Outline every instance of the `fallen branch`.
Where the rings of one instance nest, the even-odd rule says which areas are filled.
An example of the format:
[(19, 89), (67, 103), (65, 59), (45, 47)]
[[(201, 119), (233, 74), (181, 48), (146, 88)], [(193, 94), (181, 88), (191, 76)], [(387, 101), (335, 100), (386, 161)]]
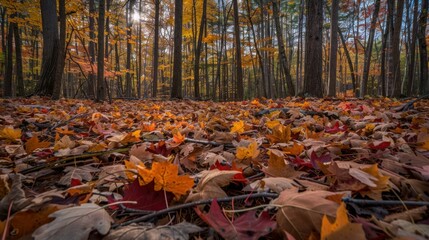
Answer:
[(417, 201), (409, 201), (389, 200), (373, 200), (359, 199), (355, 199), (348, 197), (346, 197), (341, 200), (345, 203), (353, 203), (359, 205), (377, 206), (396, 205), (416, 206), (429, 206), (429, 202)]
[[(120, 224), (113, 225), (112, 228), (115, 228), (128, 225), (134, 223), (136, 223), (146, 221), (168, 213), (174, 212), (181, 209), (188, 208), (200, 205), (207, 204), (211, 203), (214, 199), (209, 199), (205, 200), (202, 200), (194, 202), (188, 203), (183, 204), (175, 206), (158, 211), (152, 213), (135, 219), (124, 222)], [(264, 192), (262, 193), (248, 194), (231, 197), (219, 198), (216, 200), (219, 202), (228, 202), (237, 200), (241, 200), (249, 198), (258, 198), (260, 197), (275, 198), (279, 197), (277, 193), (270, 193)]]

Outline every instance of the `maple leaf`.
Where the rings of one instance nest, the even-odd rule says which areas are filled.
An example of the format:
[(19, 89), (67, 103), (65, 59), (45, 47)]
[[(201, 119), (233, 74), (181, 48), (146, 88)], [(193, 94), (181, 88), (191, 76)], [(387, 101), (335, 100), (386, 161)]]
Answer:
[(237, 134), (243, 133), (245, 129), (244, 130), (245, 125), (244, 121), (240, 120), (241, 121), (234, 122), (232, 127), (230, 131), (232, 133), (239, 133)]
[(301, 154), (304, 150), (304, 146), (295, 142), (294, 142), (292, 147), (288, 147), (281, 149), (284, 151), (288, 154), (291, 154), (297, 156)]
[(156, 125), (154, 122), (150, 124), (148, 123), (143, 123), (141, 126), (142, 131), (145, 132), (151, 132), (155, 130), (156, 129)]
[(173, 135), (173, 142), (177, 144), (180, 144), (184, 142), (185, 140), (185, 136), (180, 133), (180, 131), (175, 131), (175, 133)]
[(369, 148), (376, 150), (383, 150), (389, 147), (391, 143), (388, 141), (375, 141), (369, 144), (368, 145)]
[(365, 234), (362, 227), (362, 224), (349, 222), (346, 206), (344, 202), (342, 202), (336, 213), (336, 218), (334, 223), (331, 223), (326, 215), (324, 215), (322, 220), (321, 235), (320, 239), (325, 240), (345, 239), (352, 240), (357, 240), (366, 239)]
[(27, 141), (25, 144), (25, 149), (28, 154), (32, 153), (35, 150), (39, 148), (46, 148), (50, 146), (50, 142), (40, 142), (37, 136), (34, 136), (28, 140)]
[(310, 160), (314, 168), (318, 169), (320, 166), (331, 161), (331, 157), (329, 152), (325, 153), (320, 156), (317, 155), (316, 151), (314, 151), (311, 153)]
[(154, 154), (159, 154), (165, 157), (168, 157), (171, 153), (171, 149), (167, 149), (167, 147), (165, 143), (165, 141), (161, 141), (156, 144), (156, 145), (152, 143), (146, 150), (147, 151)]
[(256, 210), (249, 211), (232, 221), (226, 218), (221, 209), (215, 198), (211, 204), (209, 212), (205, 214), (201, 212), (199, 208), (194, 208), (197, 214), (209, 225), (214, 228), (216, 232), (224, 238), (228, 240), (234, 239), (245, 240), (249, 239), (256, 240), (272, 231), (276, 228), (277, 223), (271, 220), (269, 215), (266, 211), (262, 212), (260, 216), (256, 218)]
[(220, 163), (217, 159), (216, 161), (210, 168), (210, 170), (217, 169), (223, 171), (233, 170), (234, 171), (239, 171), (240, 173), (235, 174), (232, 179), (232, 180), (240, 182), (246, 182), (247, 180), (244, 176), (242, 172), (243, 171), (242, 168), (238, 168), (234, 162), (230, 165)]
[(158, 191), (162, 189), (168, 192), (172, 193), (177, 197), (185, 194), (192, 188), (194, 184), (194, 180), (188, 176), (178, 176), (178, 166), (174, 164), (167, 162), (152, 162), (152, 169), (147, 169), (142, 163), (137, 167), (140, 178), (139, 179), (141, 185), (145, 185), (150, 183), (150, 182), (154, 181), (154, 190)]
[(376, 200), (381, 200), (382, 196), (381, 195), (383, 191), (387, 191), (390, 189), (389, 185), (389, 181), (390, 177), (382, 175), (379, 170), (377, 164), (374, 164), (369, 167), (361, 169), (375, 178), (374, 179), (375, 186), (370, 186), (370, 190), (368, 191), (361, 191), (361, 194), (368, 196)]
[(285, 163), (285, 158), (283, 152), (280, 151), (275, 149), (269, 149), (269, 154), (268, 167), (264, 168), (263, 171), (267, 174), (274, 177), (293, 177), (298, 175), (300, 174), (296, 171), (295, 171), (293, 167)]
[(272, 134), (267, 134), (266, 136), (271, 143), (286, 143), (290, 141), (291, 139), (291, 129), (290, 125), (284, 126), (283, 124), (279, 124), (272, 129)]
[(14, 129), (14, 128), (10, 126), (11, 127), (6, 127), (1, 130), (0, 133), (0, 137), (12, 141), (17, 141), (15, 140), (20, 139), (22, 134), (21, 129)]
[(339, 121), (336, 121), (336, 122), (333, 127), (325, 127), (325, 132), (327, 133), (334, 134), (339, 132), (343, 132), (347, 130), (347, 126), (343, 125), (341, 126), (339, 125)]
[(237, 147), (236, 153), (236, 157), (240, 160), (249, 159), (253, 159), (257, 158), (260, 152), (258, 149), (258, 145), (256, 141), (254, 140), (253, 139), (247, 147)]
[(279, 120), (274, 120), (270, 121), (268, 121), (264, 124), (270, 129), (272, 129), (280, 124), (281, 124)]
[[(167, 192), (164, 195), (164, 191), (154, 191), (154, 183), (153, 181), (148, 184), (141, 186), (138, 180), (134, 180), (131, 184), (124, 185), (124, 198), (120, 201), (136, 201), (136, 204), (124, 203), (124, 206), (128, 208), (135, 209), (155, 211), (161, 210), (167, 208), (167, 202), (171, 202), (174, 196), (171, 192)], [(113, 204), (112, 209), (116, 209), (119, 207)], [(167, 199), (164, 197), (167, 196)]]

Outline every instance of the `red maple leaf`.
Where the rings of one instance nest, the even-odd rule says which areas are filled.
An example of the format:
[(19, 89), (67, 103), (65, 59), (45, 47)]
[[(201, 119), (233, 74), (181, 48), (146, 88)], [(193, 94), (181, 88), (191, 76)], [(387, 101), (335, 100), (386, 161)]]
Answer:
[(301, 168), (308, 168), (312, 169), (314, 168), (311, 162), (306, 161), (298, 156), (294, 157), (290, 157), (289, 159), (291, 163), (292, 162), (296, 167)]
[(319, 157), (315, 151), (314, 151), (311, 153), (310, 160), (314, 168), (319, 169), (318, 163), (319, 164), (323, 164), (331, 161), (331, 157), (329, 153), (324, 154), (320, 156)]
[(266, 211), (262, 212), (258, 218), (256, 215), (256, 210), (249, 211), (239, 217), (233, 221), (231, 221), (225, 217), (216, 199), (215, 198), (212, 202), (209, 212), (205, 214), (200, 211), (199, 208), (194, 208), (197, 214), (209, 225), (214, 228), (216, 232), (220, 234), (223, 238), (228, 239), (251, 239), (256, 240), (272, 231), (276, 228), (276, 222), (271, 220), (269, 215)]
[(339, 132), (343, 132), (347, 130), (347, 126), (344, 125), (340, 126), (338, 120), (333, 127), (325, 127), (325, 132), (328, 133), (334, 134)]
[(388, 141), (384, 141), (380, 143), (377, 143), (377, 146), (375, 142), (368, 144), (368, 147), (375, 150), (383, 150), (390, 146), (390, 142)]
[[(156, 211), (161, 210), (166, 208), (166, 202), (171, 202), (174, 196), (173, 194), (169, 192), (159, 191), (154, 191), (154, 183), (153, 181), (146, 185), (140, 186), (139, 181), (136, 179), (133, 183), (129, 184), (124, 187), (124, 198), (120, 201), (136, 201), (138, 204), (133, 204), (127, 203), (123, 204), (125, 207), (135, 209), (143, 210)], [(118, 208), (115, 204), (112, 208), (116, 209)], [(114, 200), (110, 199), (109, 202), (114, 202)], [(166, 195), (167, 201), (165, 198)]]
[(170, 155), (171, 151), (172, 150), (168, 150), (166, 145), (164, 141), (160, 141), (156, 146), (153, 144), (149, 145), (151, 146), (149, 147), (145, 150), (154, 154), (159, 154), (164, 156), (167, 157)]
[(217, 169), (223, 171), (231, 170), (240, 171), (240, 173), (235, 174), (232, 179), (233, 181), (242, 182), (247, 182), (247, 180), (242, 173), (242, 169), (237, 167), (235, 163), (233, 162), (231, 166), (229, 165), (223, 164), (218, 161), (216, 161), (210, 168), (210, 170)]

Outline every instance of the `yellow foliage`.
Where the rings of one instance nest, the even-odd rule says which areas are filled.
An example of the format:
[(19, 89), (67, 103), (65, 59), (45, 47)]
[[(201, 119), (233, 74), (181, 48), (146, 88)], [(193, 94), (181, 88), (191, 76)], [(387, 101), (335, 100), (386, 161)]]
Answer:
[(258, 149), (258, 145), (256, 141), (253, 140), (247, 147), (237, 147), (236, 156), (237, 158), (241, 160), (246, 159), (253, 159), (257, 158), (260, 152)]
[(363, 229), (361, 224), (348, 222), (349, 220), (345, 203), (341, 203), (340, 207), (337, 210), (335, 222), (331, 223), (326, 215), (324, 215), (322, 220), (321, 235), (320, 239), (325, 240), (343, 239), (352, 240), (362, 240), (366, 239)]
[(21, 129), (15, 129), (12, 127), (5, 127), (7, 128), (3, 128), (0, 132), (0, 137), (8, 140), (15, 141), (18, 139), (20, 139), (22, 134)]
[(244, 121), (240, 120), (241, 121), (234, 122), (232, 127), (230, 131), (232, 133), (237, 133), (239, 134), (244, 132), (244, 129), (245, 125)]

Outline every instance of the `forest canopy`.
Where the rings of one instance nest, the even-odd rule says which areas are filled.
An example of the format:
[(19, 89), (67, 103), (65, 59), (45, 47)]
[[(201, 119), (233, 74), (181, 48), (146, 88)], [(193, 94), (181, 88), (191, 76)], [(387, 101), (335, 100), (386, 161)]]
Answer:
[(395, 97), (423, 95), (429, 93), (427, 44), (429, 40), (427, 26), (428, 0), (331, 0), (327, 1), (311, 0), (185, 0), (181, 1), (139, 0), (26, 0), (18, 1), (0, 0), (0, 11), (1, 22), (0, 77), (3, 97), (38, 95), (44, 96), (89, 99), (171, 97), (178, 98), (211, 99), (221, 101), (248, 99), (256, 97), (277, 98), (294, 95), (309, 96), (338, 96), (342, 97), (387, 96)]

